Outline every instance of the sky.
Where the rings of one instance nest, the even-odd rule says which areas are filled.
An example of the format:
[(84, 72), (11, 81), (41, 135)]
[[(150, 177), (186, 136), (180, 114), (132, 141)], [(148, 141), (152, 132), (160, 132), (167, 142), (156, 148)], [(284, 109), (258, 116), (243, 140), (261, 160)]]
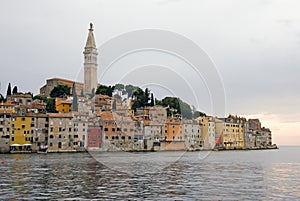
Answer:
[[(220, 79), (212, 81), (222, 83), (224, 91), (224, 98), (221, 92), (220, 100), (224, 100), (224, 115), (235, 114), (251, 118), (260, 118), (263, 126), (270, 127), (273, 133), (273, 142), (282, 145), (300, 145), (300, 86), (299, 82), (300, 74), (300, 2), (296, 0), (196, 0), (154, 0), (150, 1), (132, 0), (83, 0), (79, 1), (65, 0), (60, 1), (14, 0), (7, 1), (1, 0), (0, 15), (0, 63), (1, 67), (0, 80), (1, 84), (0, 93), (5, 94), (9, 82), (23, 92), (31, 91), (35, 94), (39, 94), (39, 88), (45, 84), (46, 79), (57, 77), (80, 81), (83, 67), (83, 50), (86, 40), (90, 21), (94, 23), (94, 33), (100, 57), (105, 61), (106, 49), (116, 37), (140, 30), (151, 29), (168, 31), (184, 37), (198, 45), (212, 62)], [(116, 81), (128, 82), (151, 88), (157, 98), (162, 98), (166, 95), (175, 95), (192, 104), (204, 112), (211, 113), (211, 106), (210, 88), (205, 85), (213, 80), (199, 78), (199, 82), (189, 77), (182, 79), (184, 72), (188, 72), (188, 67), (179, 59), (169, 54), (160, 54), (144, 51), (128, 56), (117, 63), (111, 68), (111, 73), (104, 74), (102, 63), (99, 58), (99, 82), (106, 84), (112, 84)], [(167, 81), (173, 88), (164, 87), (157, 79)], [(125, 77), (121, 72), (125, 69), (133, 73)], [(189, 94), (199, 94), (195, 100)], [(133, 71), (136, 66), (146, 66)], [(165, 77), (159, 77), (165, 73), (169, 75)], [(188, 54), (194, 54), (191, 50)], [(155, 78), (155, 82), (149, 83)], [(182, 84), (177, 80), (183, 80)]]

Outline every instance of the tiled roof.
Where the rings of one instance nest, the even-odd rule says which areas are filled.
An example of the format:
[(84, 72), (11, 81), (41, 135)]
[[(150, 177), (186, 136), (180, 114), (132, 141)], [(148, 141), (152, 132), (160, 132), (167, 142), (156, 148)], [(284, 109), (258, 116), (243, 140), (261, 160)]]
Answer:
[(71, 113), (48, 113), (49, 117), (52, 118), (72, 118), (73, 116), (74, 115), (70, 112)]

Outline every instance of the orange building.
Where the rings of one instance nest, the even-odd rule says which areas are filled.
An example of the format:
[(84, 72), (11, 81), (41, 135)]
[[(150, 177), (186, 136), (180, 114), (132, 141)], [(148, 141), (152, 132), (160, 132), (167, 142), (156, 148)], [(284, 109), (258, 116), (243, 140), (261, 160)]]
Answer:
[(56, 98), (55, 101), (56, 111), (60, 112), (61, 113), (68, 113), (72, 111), (72, 100), (68, 99)]
[(177, 114), (174, 116), (176, 117), (168, 118), (166, 121), (164, 128), (164, 134), (165, 138), (164, 147), (161, 149), (170, 150), (183, 150), (185, 146), (184, 143), (185, 142), (184, 129), (182, 124), (182, 120), (181, 115)]
[(4, 103), (2, 101), (0, 104), (0, 113), (3, 114), (8, 114), (15, 113), (15, 105), (10, 101), (8, 101)]

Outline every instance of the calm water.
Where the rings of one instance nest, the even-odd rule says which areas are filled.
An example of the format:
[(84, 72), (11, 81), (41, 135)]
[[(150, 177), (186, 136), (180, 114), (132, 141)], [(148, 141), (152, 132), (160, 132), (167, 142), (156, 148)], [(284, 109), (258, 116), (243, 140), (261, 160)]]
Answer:
[(41, 156), (37, 154), (27, 155), (0, 155), (0, 160), (4, 160), (4, 164), (0, 165), (0, 200), (43, 200), (47, 199), (64, 200), (101, 200), (106, 199), (133, 200), (300, 200), (300, 147), (280, 147), (280, 150), (248, 151), (211, 152), (161, 152), (153, 154), (141, 153), (137, 154), (119, 153), (103, 153), (91, 154), (87, 153), (71, 154), (50, 154)]

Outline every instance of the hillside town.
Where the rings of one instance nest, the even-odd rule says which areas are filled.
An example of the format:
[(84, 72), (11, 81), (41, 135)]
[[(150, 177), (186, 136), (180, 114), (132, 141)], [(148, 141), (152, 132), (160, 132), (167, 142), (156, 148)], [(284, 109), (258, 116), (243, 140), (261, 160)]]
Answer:
[(271, 130), (262, 126), (259, 119), (248, 119), (235, 115), (224, 117), (209, 116), (202, 112), (192, 110), (190, 106), (177, 98), (167, 97), (163, 100), (156, 100), (148, 88), (144, 90), (131, 85), (116, 84), (115, 86), (106, 86), (97, 82), (97, 70), (98, 66), (97, 57), (98, 53), (93, 32), (93, 27), (91, 23), (84, 51), (84, 83), (60, 78), (53, 78), (47, 79), (45, 85), (40, 88), (40, 93), (34, 96), (30, 93), (23, 93), (18, 91), (17, 87), (12, 88), (11, 84), (8, 85), (6, 97), (0, 96), (0, 152), (4, 153), (59, 152), (110, 151), (144, 151), (185, 150), (190, 151), (213, 150), (261, 149), (276, 148), (273, 144)]

